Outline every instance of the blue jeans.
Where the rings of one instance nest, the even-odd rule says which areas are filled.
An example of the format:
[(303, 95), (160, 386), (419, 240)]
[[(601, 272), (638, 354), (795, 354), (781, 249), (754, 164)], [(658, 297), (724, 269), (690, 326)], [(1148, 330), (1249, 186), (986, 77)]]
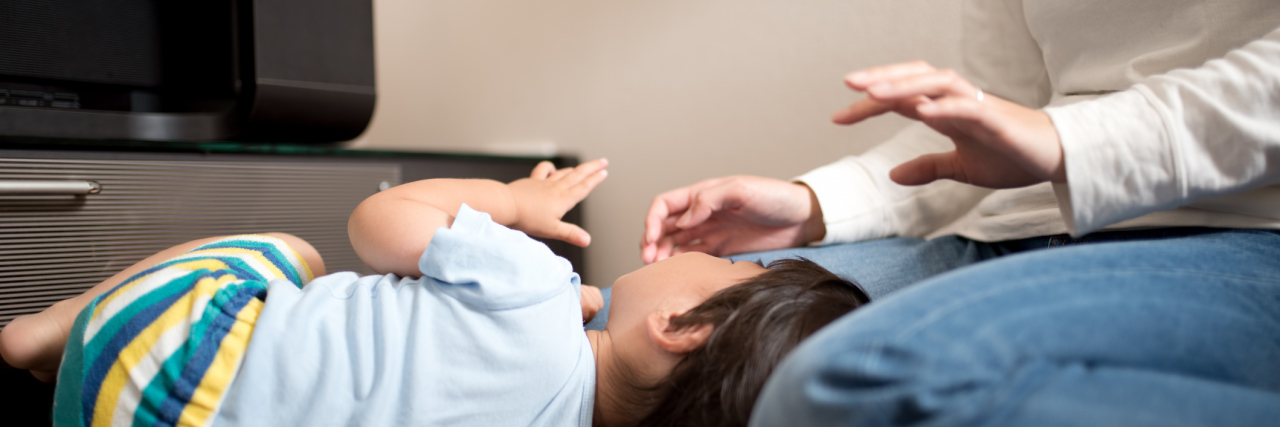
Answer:
[[(746, 260), (765, 264), (778, 259), (803, 257), (811, 260), (844, 278), (859, 283), (872, 299), (877, 299), (904, 287), (934, 275), (983, 260), (1026, 249), (1025, 244), (1018, 242), (992, 244), (973, 241), (955, 236), (948, 236), (928, 241), (914, 238), (896, 238), (851, 244), (787, 249), (738, 255), (726, 257), (735, 261)], [(587, 330), (603, 330), (606, 325), (611, 298), (611, 287), (601, 289), (604, 300), (604, 307), (593, 320), (583, 327)]]
[[(1275, 425), (1280, 422), (1280, 233), (1192, 228), (1097, 234), (1080, 239), (1045, 237), (993, 244), (948, 237), (929, 242), (893, 240), (850, 245), (828, 252), (821, 248), (792, 251), (824, 264), (819, 256), (840, 256), (866, 270), (842, 267), (838, 273), (858, 280), (877, 300), (826, 327), (801, 344), (776, 370), (757, 401), (752, 426), (899, 425), (1127, 426), (1212, 425)], [(876, 269), (875, 261), (888, 263), (888, 273)], [(885, 294), (919, 281), (884, 299)]]
[(811, 260), (847, 280), (853, 281), (862, 286), (873, 300), (935, 275), (981, 261), (1033, 248), (1036, 244), (1022, 241), (994, 243), (986, 243), (974, 241), (953, 235), (926, 241), (918, 238), (896, 238), (830, 246), (796, 248), (737, 255), (726, 257), (735, 261), (755, 261), (765, 264), (778, 259), (802, 257)]

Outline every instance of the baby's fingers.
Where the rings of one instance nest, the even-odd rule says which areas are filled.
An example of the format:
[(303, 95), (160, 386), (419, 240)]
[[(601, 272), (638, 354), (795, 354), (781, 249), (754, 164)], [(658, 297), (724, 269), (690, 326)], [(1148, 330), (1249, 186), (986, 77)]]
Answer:
[(538, 179), (545, 179), (557, 170), (554, 165), (549, 161), (540, 161), (535, 167), (531, 173), (529, 178)]
[(548, 180), (557, 181), (563, 178), (573, 172), (575, 168), (571, 167), (565, 167), (567, 168), (562, 168), (555, 171), (548, 176)]
[(604, 306), (603, 296), (599, 288), (582, 284), (580, 288), (581, 299), (580, 297), (584, 324), (592, 320)]
[(591, 177), (596, 173), (604, 171), (608, 165), (608, 160), (604, 158), (600, 158), (580, 165), (576, 167), (562, 178), (567, 183), (573, 185)]
[(894, 104), (881, 102), (869, 98), (865, 98), (833, 114), (832, 121), (837, 124), (846, 125), (853, 124), (869, 118), (877, 116), (894, 110)]
[(571, 187), (570, 190), (577, 200), (580, 201), (583, 199), (601, 183), (607, 178), (608, 174), (607, 170), (599, 170)]
[(589, 233), (574, 224), (558, 221), (553, 227), (551, 233), (548, 237), (563, 241), (581, 247), (585, 247), (589, 245), (591, 240)]

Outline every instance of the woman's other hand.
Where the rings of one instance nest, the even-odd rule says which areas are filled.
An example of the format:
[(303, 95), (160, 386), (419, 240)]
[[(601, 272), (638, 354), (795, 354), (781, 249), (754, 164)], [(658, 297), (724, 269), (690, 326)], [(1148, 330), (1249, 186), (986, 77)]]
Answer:
[(892, 180), (902, 185), (921, 185), (940, 179), (950, 179), (989, 188), (1016, 188), (1048, 181), (1066, 183), (1063, 153), (1056, 129), (1047, 114), (986, 94), (952, 70), (940, 70), (920, 61), (885, 66), (854, 72), (846, 76), (845, 83), (852, 89), (868, 93), (868, 97), (834, 114), (832, 120), (839, 124), (849, 125), (891, 111), (922, 122), (953, 140), (956, 149), (950, 152), (927, 154), (898, 166), (889, 173)]
[(825, 228), (817, 198), (807, 186), (775, 179), (752, 176), (731, 176), (706, 180), (690, 186), (669, 191), (654, 198), (645, 220), (645, 232), (640, 243), (642, 259), (647, 265), (683, 252), (702, 252), (717, 256), (800, 246), (824, 238)]

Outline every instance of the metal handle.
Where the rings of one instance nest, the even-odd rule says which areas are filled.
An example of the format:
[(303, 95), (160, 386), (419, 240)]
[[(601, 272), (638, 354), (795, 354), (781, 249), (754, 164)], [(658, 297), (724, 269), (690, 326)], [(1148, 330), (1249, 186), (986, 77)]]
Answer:
[(75, 195), (98, 194), (101, 190), (101, 185), (94, 181), (48, 181), (26, 180), (0, 180), (0, 195)]

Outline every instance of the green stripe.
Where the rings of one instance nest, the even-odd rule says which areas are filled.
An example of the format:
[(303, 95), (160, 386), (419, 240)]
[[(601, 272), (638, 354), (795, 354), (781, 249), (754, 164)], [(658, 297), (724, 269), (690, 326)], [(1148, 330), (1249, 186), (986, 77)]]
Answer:
[(81, 387), (84, 380), (84, 372), (87, 367), (84, 363), (83, 353), (84, 331), (91, 315), (94, 304), (91, 303), (78, 314), (69, 335), (58, 374), (53, 408), (54, 424), (61, 426), (87, 425), (82, 413)]

